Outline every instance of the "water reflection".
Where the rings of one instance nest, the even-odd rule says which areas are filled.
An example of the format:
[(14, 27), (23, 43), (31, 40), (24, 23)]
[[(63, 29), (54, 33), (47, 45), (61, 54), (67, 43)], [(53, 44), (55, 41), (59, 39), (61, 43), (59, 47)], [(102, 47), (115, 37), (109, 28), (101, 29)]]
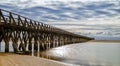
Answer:
[(88, 43), (83, 43), (68, 45), (62, 47), (54, 48), (48, 51), (46, 51), (46, 54), (52, 57), (60, 58), (56, 60), (60, 61), (70, 63), (82, 65), (87, 66), (119, 66), (120, 64), (120, 51), (119, 53), (120, 49), (120, 43), (108, 43), (110, 42), (106, 43), (104, 43), (100, 42), (102, 43), (96, 42), (86, 42)]

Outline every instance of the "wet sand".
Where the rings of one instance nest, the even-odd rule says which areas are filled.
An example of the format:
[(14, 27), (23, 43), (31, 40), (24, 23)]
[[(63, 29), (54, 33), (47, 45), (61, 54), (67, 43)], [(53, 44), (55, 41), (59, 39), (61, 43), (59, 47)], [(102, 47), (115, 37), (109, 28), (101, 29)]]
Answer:
[(51, 60), (38, 57), (25, 55), (20, 55), (12, 53), (0, 53), (0, 66), (75, 66), (75, 65), (63, 63), (61, 62)]

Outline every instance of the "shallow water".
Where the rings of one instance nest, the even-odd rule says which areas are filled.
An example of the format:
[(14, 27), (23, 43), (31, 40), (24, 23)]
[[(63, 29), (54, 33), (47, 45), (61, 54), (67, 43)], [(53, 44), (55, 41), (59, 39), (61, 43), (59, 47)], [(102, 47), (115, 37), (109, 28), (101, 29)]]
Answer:
[(50, 49), (52, 50), (46, 51), (46, 53), (47, 55), (52, 56), (59, 58), (61, 58), (57, 61), (61, 61), (63, 62), (75, 64), (85, 66), (120, 66), (120, 43), (113, 43), (105, 42), (107, 43), (101, 42), (87, 42), (85, 43), (80, 43), (68, 45), (56, 48)]

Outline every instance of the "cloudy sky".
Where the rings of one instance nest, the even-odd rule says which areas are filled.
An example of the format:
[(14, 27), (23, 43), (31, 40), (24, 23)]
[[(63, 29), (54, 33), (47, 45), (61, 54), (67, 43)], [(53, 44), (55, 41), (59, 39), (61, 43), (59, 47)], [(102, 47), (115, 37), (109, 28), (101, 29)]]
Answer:
[(35, 20), (40, 21), (44, 23), (52, 25), (59, 28), (64, 29), (68, 31), (73, 32), (77, 34), (83, 35), (96, 38), (97, 39), (113, 39), (120, 40), (120, 0), (0, 0), (0, 9), (3, 9), (11, 11), (17, 13)]

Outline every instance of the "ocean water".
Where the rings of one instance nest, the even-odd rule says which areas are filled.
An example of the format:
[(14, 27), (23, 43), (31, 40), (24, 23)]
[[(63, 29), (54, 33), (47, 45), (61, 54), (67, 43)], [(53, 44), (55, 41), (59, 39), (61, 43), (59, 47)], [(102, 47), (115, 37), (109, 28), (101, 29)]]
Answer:
[(104, 42), (87, 42), (85, 43), (80, 43), (68, 45), (60, 47), (54, 48), (50, 50), (46, 51), (46, 54), (50, 56), (52, 56), (58, 58), (60, 58), (56, 61), (60, 61), (62, 62), (74, 64), (82, 66), (120, 66), (120, 43), (116, 43)]
[[(78, 66), (120, 66), (120, 43), (108, 42), (86, 42), (84, 43), (79, 43), (67, 45), (59, 47), (54, 48), (43, 52), (45, 53), (43, 54), (46, 54), (48, 58), (53, 57), (57, 59), (55, 60), (66, 63), (74, 64)], [(5, 44), (3, 43), (1, 43), (1, 45), (0, 52), (4, 52), (4, 48), (3, 48)], [(10, 44), (10, 49), (11, 53), (13, 51), (12, 44), (11, 42)]]

